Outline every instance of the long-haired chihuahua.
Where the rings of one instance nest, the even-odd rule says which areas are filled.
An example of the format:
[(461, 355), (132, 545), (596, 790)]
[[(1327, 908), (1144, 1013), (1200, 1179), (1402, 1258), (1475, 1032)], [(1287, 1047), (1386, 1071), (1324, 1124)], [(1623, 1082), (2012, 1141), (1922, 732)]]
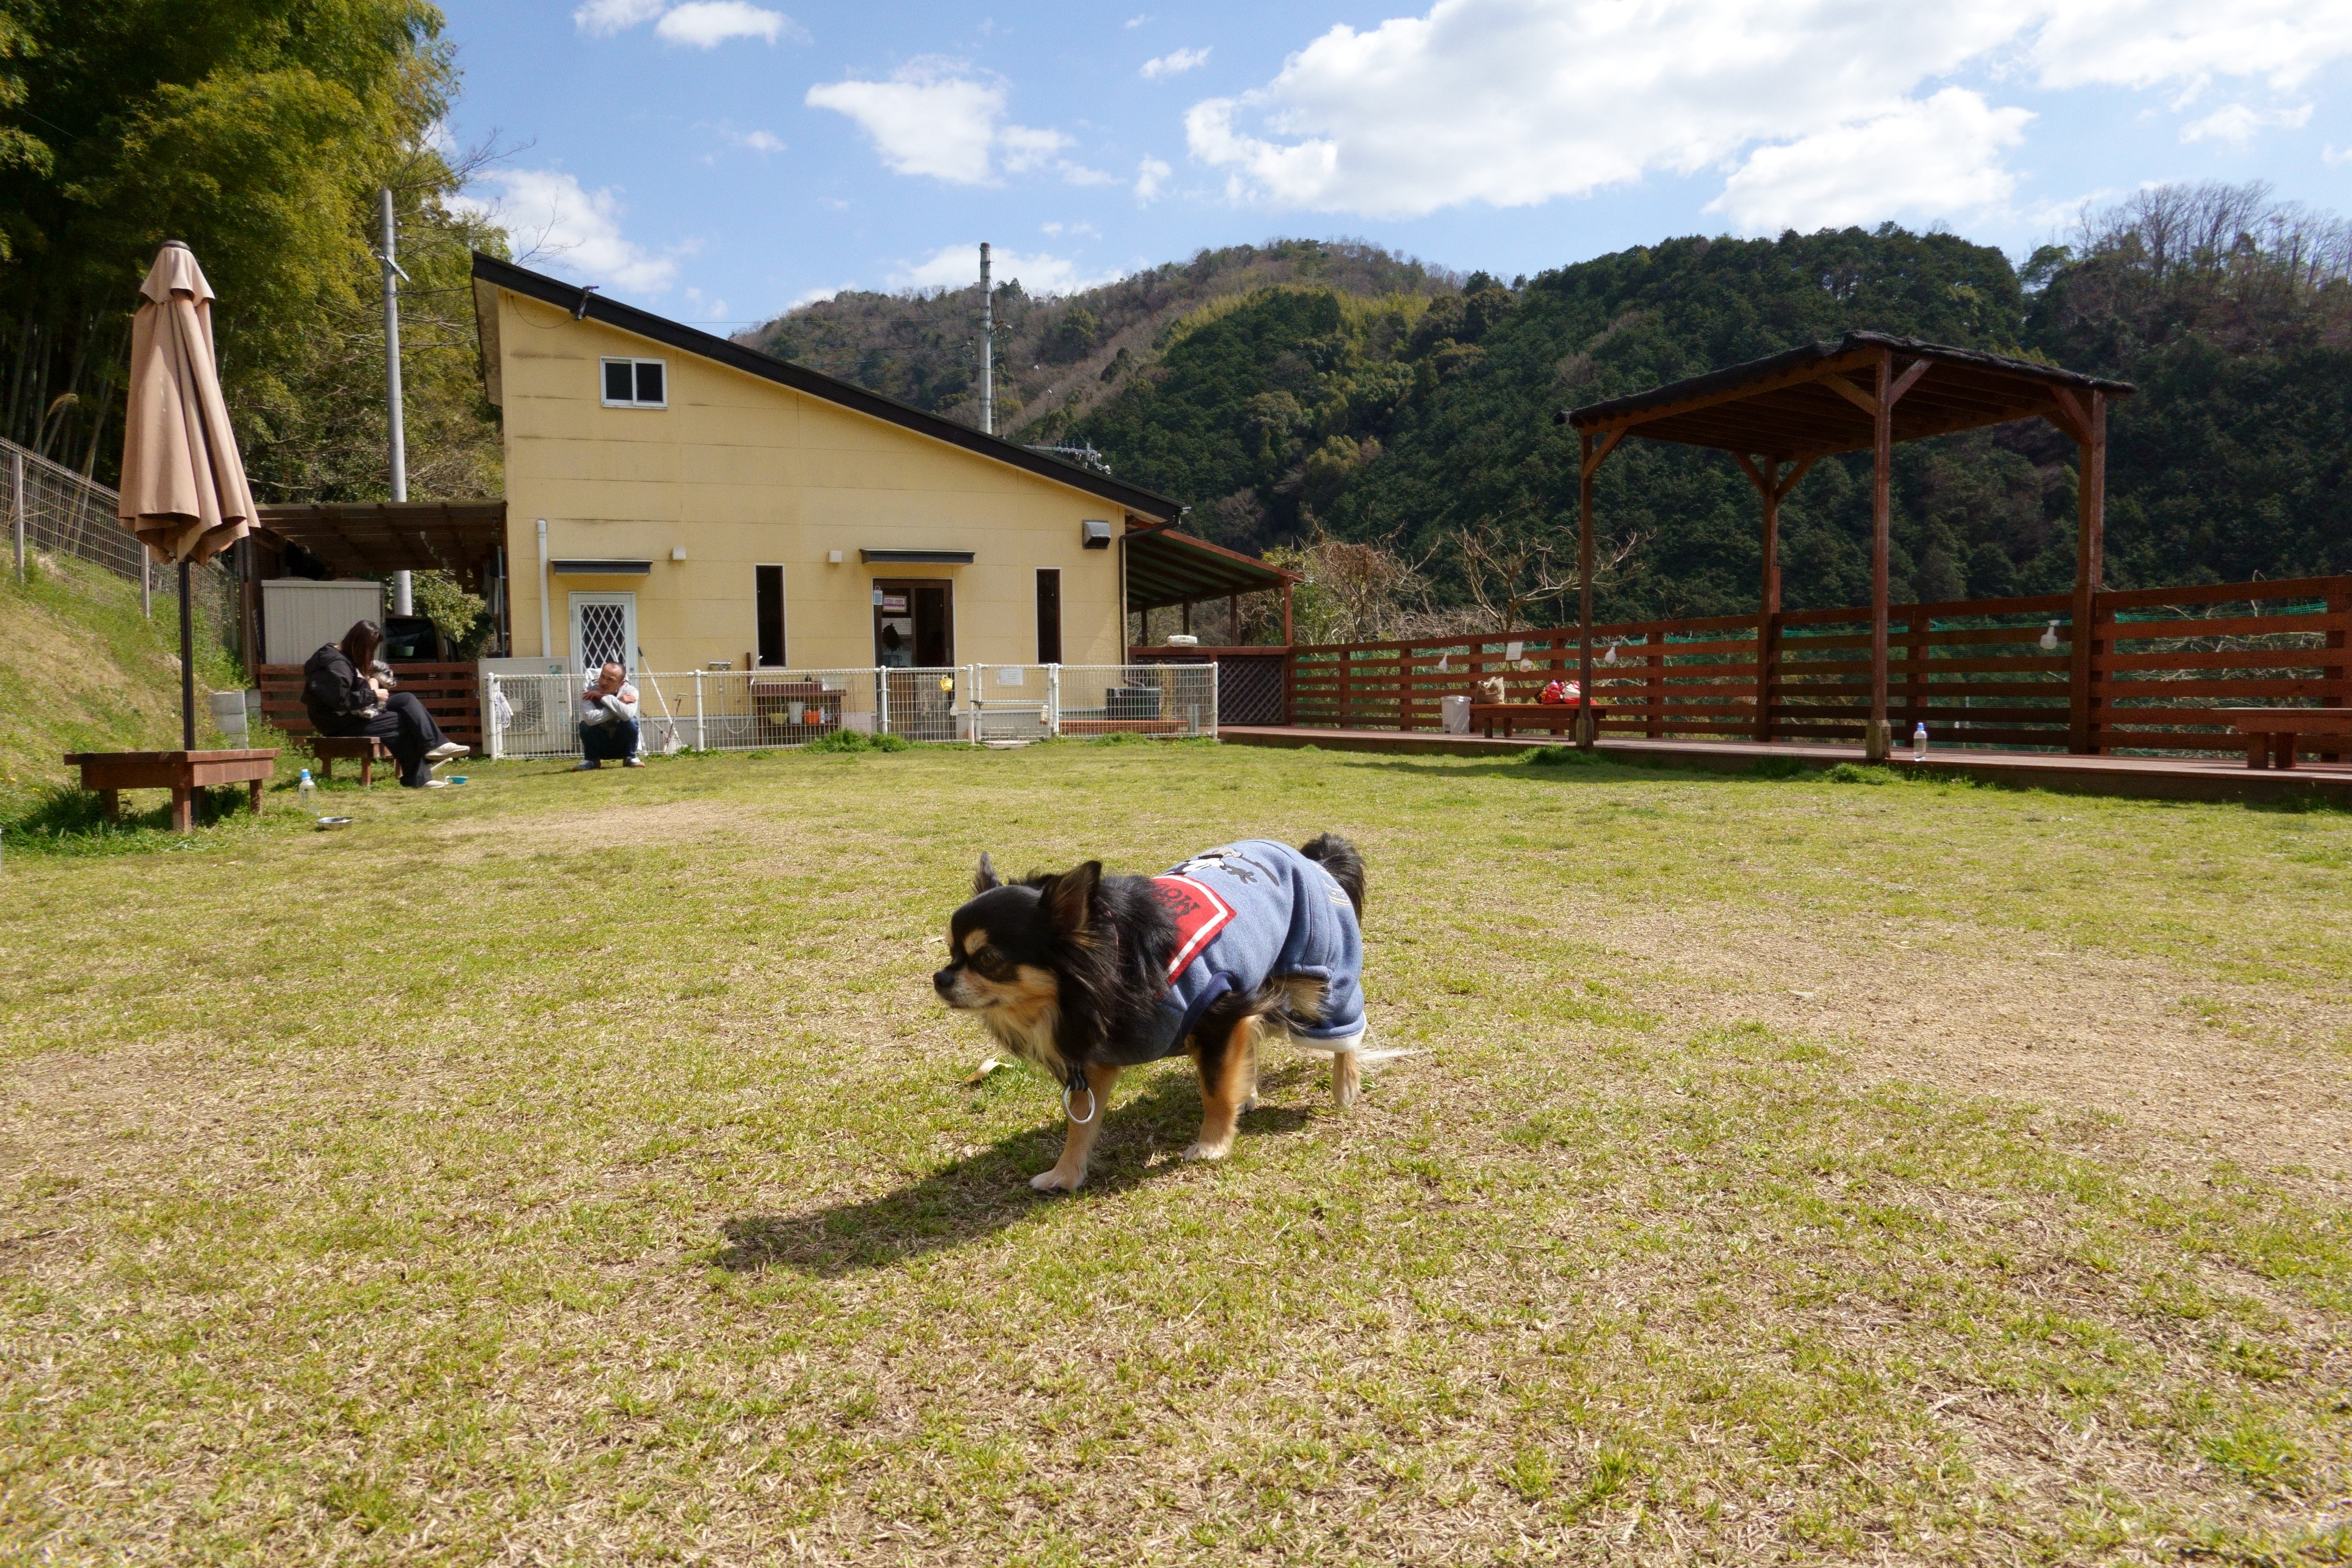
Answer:
[(1198, 854), (1160, 877), (1104, 876), (1100, 861), (1004, 883), (983, 854), (971, 898), (951, 917), (949, 963), (933, 976), (936, 991), (952, 1007), (974, 1012), (999, 1044), (1062, 1083), (1067, 1135), (1057, 1163), (1031, 1181), (1039, 1191), (1074, 1191), (1083, 1184), (1107, 1098), (1121, 1069), (1185, 1051), (1197, 1063), (1204, 1107), (1201, 1132), (1185, 1157), (1217, 1160), (1230, 1152), (1238, 1117), (1255, 1104), (1258, 1042), (1270, 1032), (1283, 1031), (1306, 1048), (1332, 1055), (1334, 1101), (1346, 1109), (1360, 1091), (1363, 862), (1351, 844), (1328, 832), (1297, 849), (1271, 840), (1245, 840)]

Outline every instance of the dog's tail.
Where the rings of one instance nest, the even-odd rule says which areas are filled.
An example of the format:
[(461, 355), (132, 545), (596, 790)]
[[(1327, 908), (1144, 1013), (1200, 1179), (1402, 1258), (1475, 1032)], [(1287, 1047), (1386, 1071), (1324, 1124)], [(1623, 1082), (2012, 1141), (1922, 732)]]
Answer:
[(1300, 847), (1300, 853), (1321, 865), (1348, 894), (1359, 921), (1362, 918), (1365, 897), (1365, 869), (1361, 856), (1352, 844), (1339, 836), (1326, 832)]

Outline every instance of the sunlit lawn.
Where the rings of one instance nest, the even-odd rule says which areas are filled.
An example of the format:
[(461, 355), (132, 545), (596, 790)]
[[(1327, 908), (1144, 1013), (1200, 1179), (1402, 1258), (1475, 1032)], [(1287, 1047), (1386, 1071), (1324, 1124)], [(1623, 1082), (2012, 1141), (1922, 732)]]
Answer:
[[(1695, 975), (1766, 926), (1867, 972), (1897, 932), (1925, 973), (2031, 944), (2085, 978), (2126, 962), (2200, 995), (2269, 993), (2337, 1017), (2352, 967), (2352, 817), (1524, 763), (1258, 751), (1190, 743), (846, 756), (688, 757), (587, 778), (508, 763), (436, 795), (337, 790), (351, 831), (306, 832), (282, 793), (259, 825), (230, 820), (180, 851), (8, 855), (0, 882), (0, 1069), (6, 1072), (0, 1560), (28, 1562), (710, 1562), (2338, 1561), (2347, 1553), (2352, 1242), (2341, 1172), (2065, 1102), (1863, 1068), (1873, 1015)], [(1231, 1162), (1185, 1165), (1198, 1098), (1181, 1062), (1129, 1076), (1085, 1194), (1044, 1200), (1024, 1184), (1059, 1143), (1054, 1090), (1021, 1070), (963, 1085), (985, 1046), (927, 986), (973, 861), (1150, 870), (1227, 837), (1328, 830), (1364, 847), (1373, 1043), (1412, 1049), (1343, 1117), (1310, 1059), (1277, 1052)], [(2338, 1071), (2352, 1039), (2246, 1045), (2304, 1074)], [(1672, 963), (1633, 930), (1680, 932)]]

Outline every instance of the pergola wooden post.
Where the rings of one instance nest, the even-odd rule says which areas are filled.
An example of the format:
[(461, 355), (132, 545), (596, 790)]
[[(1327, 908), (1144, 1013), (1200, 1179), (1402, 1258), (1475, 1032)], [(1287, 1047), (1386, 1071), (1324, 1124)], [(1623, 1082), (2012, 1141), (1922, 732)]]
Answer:
[(1731, 454), (1759, 492), (1762, 508), (1761, 560), (1756, 660), (1756, 741), (1768, 743), (1773, 737), (1771, 708), (1778, 676), (1782, 604), (1778, 550), (1780, 503), (1816, 460), (1811, 457), (1796, 459), (1784, 478), (1780, 473), (1780, 458), (1733, 450)]
[(1868, 448), (1873, 454), (1871, 561), (1873, 598), (1864, 743), (1870, 760), (1884, 760), (1894, 743), (1889, 719), (1890, 662), (1891, 452), (1895, 443), (2028, 418), (2046, 418), (2081, 446), (2070, 744), (2077, 752), (2099, 750), (2095, 606), (2102, 576), (2105, 409), (2110, 398), (2132, 395), (2134, 387), (2008, 356), (1858, 331), (1835, 342), (1819, 342), (1636, 395), (1557, 414), (1554, 420), (1580, 431), (1580, 689), (1591, 698), (1592, 480), (1599, 465), (1627, 434), (1731, 454), (1757, 489), (1763, 505), (1763, 558), (1757, 626), (1754, 735), (1772, 739), (1782, 612), (1778, 553), (1780, 503), (1820, 457)]

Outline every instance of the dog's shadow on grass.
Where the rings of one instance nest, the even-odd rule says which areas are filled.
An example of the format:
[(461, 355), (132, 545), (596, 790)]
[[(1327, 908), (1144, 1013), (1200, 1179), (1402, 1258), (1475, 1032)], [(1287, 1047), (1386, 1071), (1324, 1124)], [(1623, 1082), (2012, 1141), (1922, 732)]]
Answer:
[[(1012, 1135), (929, 1176), (871, 1198), (793, 1215), (753, 1215), (731, 1219), (721, 1228), (726, 1244), (710, 1261), (732, 1272), (753, 1272), (779, 1266), (825, 1279), (893, 1266), (933, 1251), (980, 1241), (1046, 1211), (1065, 1198), (1034, 1191), (1028, 1178), (1051, 1166), (1059, 1153), (1063, 1124), (1058, 1119), (1045, 1126)], [(1129, 1190), (1181, 1167), (1178, 1152), (1193, 1140), (1200, 1117), (1198, 1078), (1189, 1071), (1157, 1073), (1143, 1095), (1114, 1107), (1096, 1145), (1085, 1194), (1098, 1194)], [(1297, 1131), (1312, 1123), (1313, 1113), (1294, 1104), (1264, 1104), (1242, 1117), (1242, 1141)], [(1312, 1064), (1268, 1066), (1261, 1090), (1306, 1090)]]

